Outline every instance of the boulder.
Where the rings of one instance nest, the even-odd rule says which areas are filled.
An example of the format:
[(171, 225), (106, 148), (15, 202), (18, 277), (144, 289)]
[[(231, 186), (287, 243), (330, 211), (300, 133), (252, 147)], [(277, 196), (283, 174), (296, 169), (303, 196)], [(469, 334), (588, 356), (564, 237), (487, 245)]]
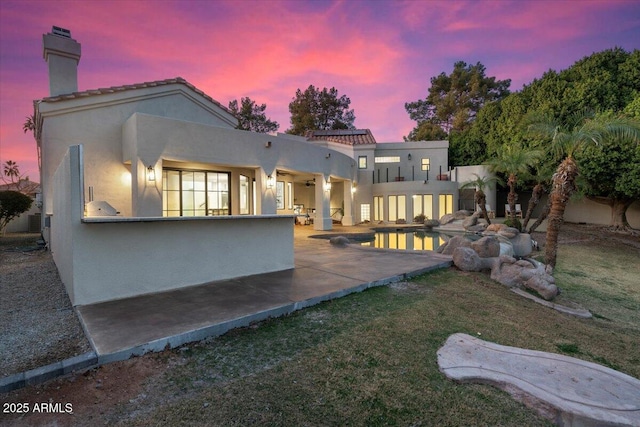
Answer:
[(439, 221), (441, 225), (444, 225), (449, 223), (455, 220), (456, 219), (453, 214), (446, 214), (442, 216)]
[(477, 225), (478, 221), (478, 217), (475, 215), (473, 215), (468, 217), (463, 220), (462, 225), (465, 230), (467, 230), (471, 227)]
[(496, 233), (501, 230), (501, 229), (507, 227), (503, 224), (497, 223), (493, 223), (487, 226), (486, 231), (491, 232), (496, 232)]
[(491, 278), (496, 281), (510, 287), (527, 288), (533, 290), (546, 300), (550, 300), (557, 296), (559, 292), (554, 279), (544, 264), (532, 259), (520, 260), (516, 261), (514, 257), (501, 256), (498, 262), (494, 263), (491, 272)]
[(344, 236), (336, 236), (330, 238), (330, 243), (335, 246), (341, 247), (345, 247), (350, 243), (349, 239)]
[(530, 255), (532, 251), (533, 247), (531, 235), (527, 233), (520, 233), (509, 241), (512, 245), (514, 254), (517, 257), (525, 257)]
[(496, 257), (500, 255), (500, 245), (498, 241), (495, 237), (485, 236), (478, 240), (471, 243), (471, 247), (481, 258), (485, 258)]
[(467, 228), (467, 231), (475, 233), (482, 233), (485, 231), (487, 224), (485, 223), (478, 223), (478, 224), (471, 226)]
[(471, 242), (462, 236), (454, 236), (445, 243), (438, 248), (437, 252), (441, 253), (445, 255), (452, 255), (454, 251), (457, 247), (471, 247)]
[(471, 212), (470, 212), (467, 210), (460, 210), (453, 213), (454, 219), (463, 220), (468, 217), (471, 216)]
[(454, 265), (458, 268), (463, 271), (481, 271), (481, 259), (475, 251), (469, 247), (463, 247), (461, 246), (454, 249), (452, 257)]
[(501, 229), (497, 231), (497, 234), (505, 237), (509, 239), (511, 239), (515, 237), (519, 234), (519, 230), (515, 228), (505, 226), (501, 228)]

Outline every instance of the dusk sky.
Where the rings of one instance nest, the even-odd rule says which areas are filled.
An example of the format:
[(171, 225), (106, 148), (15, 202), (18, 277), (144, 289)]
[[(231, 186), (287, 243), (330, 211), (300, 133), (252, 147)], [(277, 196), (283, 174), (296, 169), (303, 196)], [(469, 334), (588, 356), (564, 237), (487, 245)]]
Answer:
[(267, 105), (266, 116), (279, 122), (281, 133), (291, 126), (288, 105), (299, 87), (335, 87), (341, 95), (347, 95), (356, 114), (355, 127), (371, 129), (378, 142), (399, 142), (414, 126), (404, 108), (404, 103), (426, 97), (431, 78), (443, 72), (450, 74), (456, 61), (484, 64), (487, 76), (512, 80), (511, 90), (516, 92), (549, 69), (562, 70), (591, 53), (619, 46), (628, 51), (640, 48), (640, 0), (567, 1), (266, 1), (168, 1), (154, 0), (90, 1), (22, 1), (0, 0), (0, 162), (16, 161), (22, 172), (39, 181), (34, 137), (21, 131), (26, 116), (33, 113), (33, 100), (48, 96), (47, 68), (42, 56), (42, 34), (50, 32), (53, 25), (71, 30), (71, 36), (83, 46), (78, 72), (79, 90), (83, 90), (181, 77), (226, 106), (230, 100), (247, 96)]

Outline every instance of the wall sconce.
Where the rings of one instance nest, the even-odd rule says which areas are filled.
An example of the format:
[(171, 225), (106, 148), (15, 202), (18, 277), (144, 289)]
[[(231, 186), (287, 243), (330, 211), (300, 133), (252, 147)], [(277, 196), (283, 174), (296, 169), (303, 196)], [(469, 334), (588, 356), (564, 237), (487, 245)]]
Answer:
[(412, 156), (409, 152), (408, 156), (408, 160), (411, 160), (412, 158)]
[(329, 153), (326, 155), (326, 159), (329, 159), (331, 157), (331, 153)]
[(156, 180), (155, 171), (154, 167), (151, 164), (147, 169), (147, 177), (148, 181), (154, 181)]
[(273, 188), (275, 184), (275, 180), (272, 175), (269, 175), (267, 178), (267, 188)]
[(330, 192), (331, 188), (330, 176), (326, 181), (324, 185), (324, 190), (328, 192), (329, 190)]
[(354, 194), (356, 193), (356, 185), (354, 182), (351, 188), (351, 193)]
[(272, 144), (272, 142), (271, 141), (267, 141), (265, 144), (265, 148), (271, 148)]

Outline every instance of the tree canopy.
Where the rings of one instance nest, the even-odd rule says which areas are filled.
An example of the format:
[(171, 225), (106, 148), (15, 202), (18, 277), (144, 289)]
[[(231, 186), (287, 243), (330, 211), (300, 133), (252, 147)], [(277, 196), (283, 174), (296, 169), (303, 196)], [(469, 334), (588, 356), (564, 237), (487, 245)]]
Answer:
[(321, 90), (311, 84), (306, 90), (302, 91), (298, 89), (289, 106), (292, 127), (285, 132), (296, 135), (303, 135), (310, 130), (324, 130), (355, 129), (354, 125), (355, 117), (353, 109), (349, 110), (351, 100), (345, 95), (339, 96), (337, 89), (333, 87), (328, 90), (326, 87)]
[(487, 77), (485, 67), (479, 62), (474, 65), (468, 64), (463, 61), (459, 61), (454, 64), (454, 70), (448, 75), (443, 72), (439, 75), (431, 78), (431, 82), (426, 99), (406, 103), (405, 108), (411, 119), (416, 121), (419, 125), (404, 139), (411, 140), (420, 134), (419, 130), (422, 124), (427, 122), (442, 128), (448, 135), (452, 132), (463, 132), (470, 127), (480, 109), (488, 102), (499, 100), (509, 94), (510, 80), (498, 80), (494, 77)]
[(28, 196), (16, 191), (0, 191), (0, 235), (6, 226), (12, 219), (29, 210), (33, 200)]
[(238, 100), (229, 101), (229, 109), (238, 120), (238, 124), (237, 129), (261, 133), (265, 133), (277, 131), (280, 125), (275, 121), (272, 121), (266, 117), (265, 111), (267, 107), (266, 104), (257, 105), (256, 102), (247, 97), (242, 97), (239, 105)]

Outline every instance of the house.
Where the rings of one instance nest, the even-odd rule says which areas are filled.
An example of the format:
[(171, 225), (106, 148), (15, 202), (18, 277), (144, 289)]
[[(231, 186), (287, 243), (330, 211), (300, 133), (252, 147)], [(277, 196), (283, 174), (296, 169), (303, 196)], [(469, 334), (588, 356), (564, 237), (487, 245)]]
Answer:
[(457, 171), (447, 171), (448, 141), (377, 143), (369, 130), (316, 131), (304, 137), (281, 134), (260, 134), (235, 129), (237, 120), (224, 106), (180, 77), (159, 81), (78, 91), (77, 70), (82, 48), (69, 31), (56, 27), (43, 37), (43, 56), (48, 65), (50, 95), (34, 102), (37, 142), (42, 150), (42, 230), (73, 304), (83, 305), (232, 278), (293, 268), (293, 221), (303, 215), (315, 230), (330, 230), (336, 220), (347, 226), (366, 221), (408, 222), (421, 213), (432, 219), (453, 211), (457, 203)]

